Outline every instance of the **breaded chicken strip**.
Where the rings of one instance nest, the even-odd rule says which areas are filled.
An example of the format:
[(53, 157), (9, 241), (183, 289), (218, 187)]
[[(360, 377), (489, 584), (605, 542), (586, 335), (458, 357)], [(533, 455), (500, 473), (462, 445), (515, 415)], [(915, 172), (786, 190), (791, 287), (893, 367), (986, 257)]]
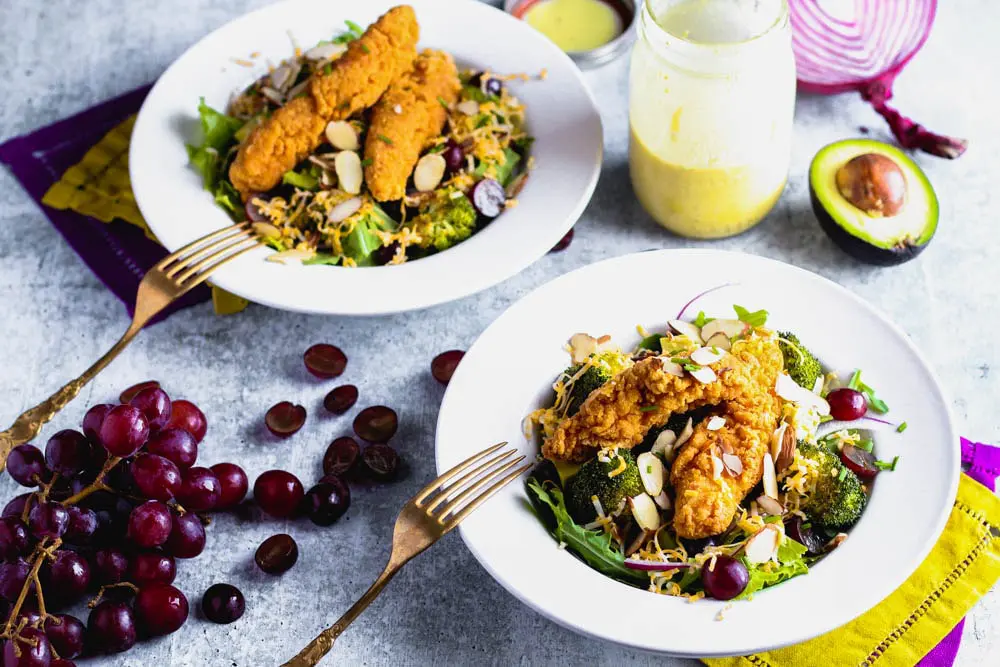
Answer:
[(245, 199), (252, 193), (269, 190), (279, 183), (282, 175), (304, 159), (320, 145), (325, 127), (329, 121), (344, 119), (374, 104), (393, 80), (409, 68), (415, 56), (419, 28), (412, 8), (404, 5), (391, 9), (370, 26), (360, 38), (349, 43), (346, 53), (334, 62), (329, 73), (315, 75), (310, 83), (308, 96), (291, 100), (255, 129), (241, 146), (229, 172), (233, 184)]
[(378, 202), (400, 199), (405, 195), (406, 183), (427, 141), (439, 135), (448, 116), (442, 102), (450, 105), (456, 101), (461, 87), (457, 69), (451, 56), (444, 51), (424, 50), (414, 61), (412, 69), (393, 82), (374, 108), (365, 146), (365, 157), (371, 161), (365, 170), (365, 180), (372, 195)]
[[(596, 449), (618, 447), (630, 448), (641, 442), (650, 428), (664, 425), (673, 413), (683, 412), (706, 405), (716, 405), (739, 398), (750, 392), (764, 391), (773, 387), (782, 365), (780, 350), (771, 333), (762, 331), (748, 339), (734, 344), (734, 350), (711, 367), (719, 378), (714, 382), (703, 384), (686, 373), (679, 377), (664, 370), (662, 358), (652, 357), (640, 361), (591, 394), (584, 402), (576, 415), (561, 422), (543, 445), (542, 453), (548, 459), (581, 462), (595, 456)], [(655, 406), (657, 410), (641, 410)]]

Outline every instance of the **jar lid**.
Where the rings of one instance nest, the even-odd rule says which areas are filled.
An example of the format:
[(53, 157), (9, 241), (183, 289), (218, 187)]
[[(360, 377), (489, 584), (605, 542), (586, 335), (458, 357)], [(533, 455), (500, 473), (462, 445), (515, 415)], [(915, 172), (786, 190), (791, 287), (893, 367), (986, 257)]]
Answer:
[[(588, 50), (566, 50), (567, 54), (582, 68), (592, 68), (609, 62), (627, 51), (635, 38), (638, 8), (643, 0), (581, 0), (604, 4), (611, 8), (620, 20), (621, 32), (609, 41)], [(524, 20), (527, 13), (532, 7), (544, 3), (554, 2), (556, 0), (504, 0), (504, 10), (517, 18)]]

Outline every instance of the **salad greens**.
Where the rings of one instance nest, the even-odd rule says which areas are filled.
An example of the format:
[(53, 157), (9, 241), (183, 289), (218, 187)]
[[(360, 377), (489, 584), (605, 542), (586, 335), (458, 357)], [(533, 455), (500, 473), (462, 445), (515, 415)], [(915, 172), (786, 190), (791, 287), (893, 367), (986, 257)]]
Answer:
[(736, 599), (749, 599), (763, 588), (771, 586), (808, 572), (808, 565), (806, 561), (807, 548), (790, 537), (785, 536), (778, 548), (777, 555), (778, 564), (769, 566), (769, 571), (764, 569), (766, 564), (749, 564), (745, 557), (740, 558), (746, 566), (750, 576), (749, 582), (744, 590)]
[(197, 146), (189, 144), (186, 146), (190, 162), (202, 176), (204, 189), (211, 192), (216, 202), (225, 209), (235, 221), (243, 220), (243, 205), (239, 195), (226, 176), (231, 149), (237, 145), (236, 133), (245, 125), (242, 120), (226, 115), (208, 106), (201, 97), (198, 108), (202, 137), (202, 143)]

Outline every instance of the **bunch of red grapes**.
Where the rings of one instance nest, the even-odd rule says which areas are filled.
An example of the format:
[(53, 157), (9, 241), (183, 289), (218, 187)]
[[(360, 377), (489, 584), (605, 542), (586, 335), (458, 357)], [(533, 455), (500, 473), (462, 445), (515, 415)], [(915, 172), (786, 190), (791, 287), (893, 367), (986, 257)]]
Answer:
[[(85, 415), (81, 431), (63, 430), (50, 437), (43, 452), (29, 443), (13, 449), (6, 462), (7, 471), (17, 483), (32, 490), (16, 497), (4, 507), (0, 526), (0, 612), (4, 617), (2, 667), (70, 667), (78, 656), (125, 651), (140, 638), (171, 634), (184, 624), (190, 611), (187, 597), (173, 585), (177, 560), (197, 557), (206, 544), (205, 523), (199, 512), (234, 507), (245, 498), (249, 480), (240, 466), (222, 462), (209, 468), (196, 466), (198, 446), (206, 434), (207, 420), (199, 408), (187, 400), (172, 401), (156, 382), (146, 382), (123, 391), (118, 405), (103, 404), (92, 407)], [(242, 614), (243, 598), (230, 590), (210, 590), (202, 603), (211, 621), (228, 622)], [(74, 615), (57, 612), (93, 595), (86, 624)]]

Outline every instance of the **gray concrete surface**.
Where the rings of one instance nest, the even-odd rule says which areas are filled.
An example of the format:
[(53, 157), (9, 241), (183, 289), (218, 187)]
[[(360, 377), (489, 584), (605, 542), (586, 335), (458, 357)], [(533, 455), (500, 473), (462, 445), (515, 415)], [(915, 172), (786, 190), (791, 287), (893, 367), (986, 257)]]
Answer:
[[(254, 306), (238, 317), (216, 318), (207, 304), (180, 313), (149, 330), (45, 430), (76, 426), (87, 405), (110, 398), (132, 382), (157, 377), (173, 395), (194, 399), (211, 420), (202, 461), (237, 460), (253, 476), (271, 467), (285, 467), (310, 482), (317, 477), (326, 442), (349, 429), (349, 419), (320, 416), (324, 386), (306, 376), (300, 361), (304, 346), (321, 340), (339, 344), (351, 358), (344, 379), (361, 386), (361, 405), (387, 403), (402, 415), (396, 443), (414, 470), (407, 480), (378, 491), (357, 491), (347, 518), (325, 530), (307, 523), (217, 517), (204, 556), (181, 564), (177, 581), (195, 606), (211, 582), (230, 581), (247, 593), (247, 613), (238, 624), (216, 627), (196, 614), (180, 632), (100, 662), (115, 665), (275, 665), (340, 614), (372, 581), (384, 563), (395, 511), (432, 474), (433, 431), (442, 390), (428, 373), (430, 359), (444, 349), (464, 348), (513, 301), (554, 276), (599, 259), (647, 248), (697, 245), (668, 235), (653, 224), (632, 197), (627, 172), (626, 62), (622, 60), (585, 75), (602, 105), (607, 155), (596, 195), (577, 225), (576, 242), (563, 254), (546, 256), (519, 275), (482, 294), (421, 313), (371, 319), (312, 318)], [(815, 150), (830, 141), (856, 135), (861, 125), (884, 137), (882, 121), (854, 96), (798, 99), (792, 177), (778, 207), (760, 227), (740, 237), (711, 245), (782, 259), (836, 280), (886, 312), (908, 332), (931, 361), (949, 395), (963, 433), (980, 441), (1000, 441), (997, 413), (1000, 339), (991, 333), (999, 318), (1000, 268), (996, 256), (998, 233), (993, 193), (1000, 170), (1000, 140), (994, 126), (1000, 86), (987, 65), (1000, 59), (1000, 6), (987, 0), (941, 3), (935, 32), (898, 84), (897, 105), (932, 128), (971, 139), (968, 154), (954, 163), (918, 155), (941, 199), (941, 222), (937, 237), (920, 259), (890, 270), (862, 266), (840, 253), (825, 237), (808, 208), (806, 168)], [(264, 0), (6, 1), (0, 4), (0, 140), (25, 132), (150, 81), (197, 38)], [(682, 664), (588, 640), (539, 617), (492, 582), (454, 534), (409, 566), (340, 641), (328, 662), (341, 665), (602, 664)], [(117, 338), (128, 324), (123, 308), (84, 267), (4, 169), (0, 172), (0, 428), (82, 370)], [(983, 665), (1000, 650), (1000, 598), (994, 590), (970, 614), (958, 662)], [(280, 579), (260, 574), (252, 563), (252, 552), (262, 539), (280, 530), (292, 533), (301, 545), (301, 561)], [(264, 435), (261, 422), (266, 407), (282, 399), (302, 402), (311, 412), (307, 428), (285, 442)], [(5, 475), (0, 485), (6, 498), (16, 491)]]

